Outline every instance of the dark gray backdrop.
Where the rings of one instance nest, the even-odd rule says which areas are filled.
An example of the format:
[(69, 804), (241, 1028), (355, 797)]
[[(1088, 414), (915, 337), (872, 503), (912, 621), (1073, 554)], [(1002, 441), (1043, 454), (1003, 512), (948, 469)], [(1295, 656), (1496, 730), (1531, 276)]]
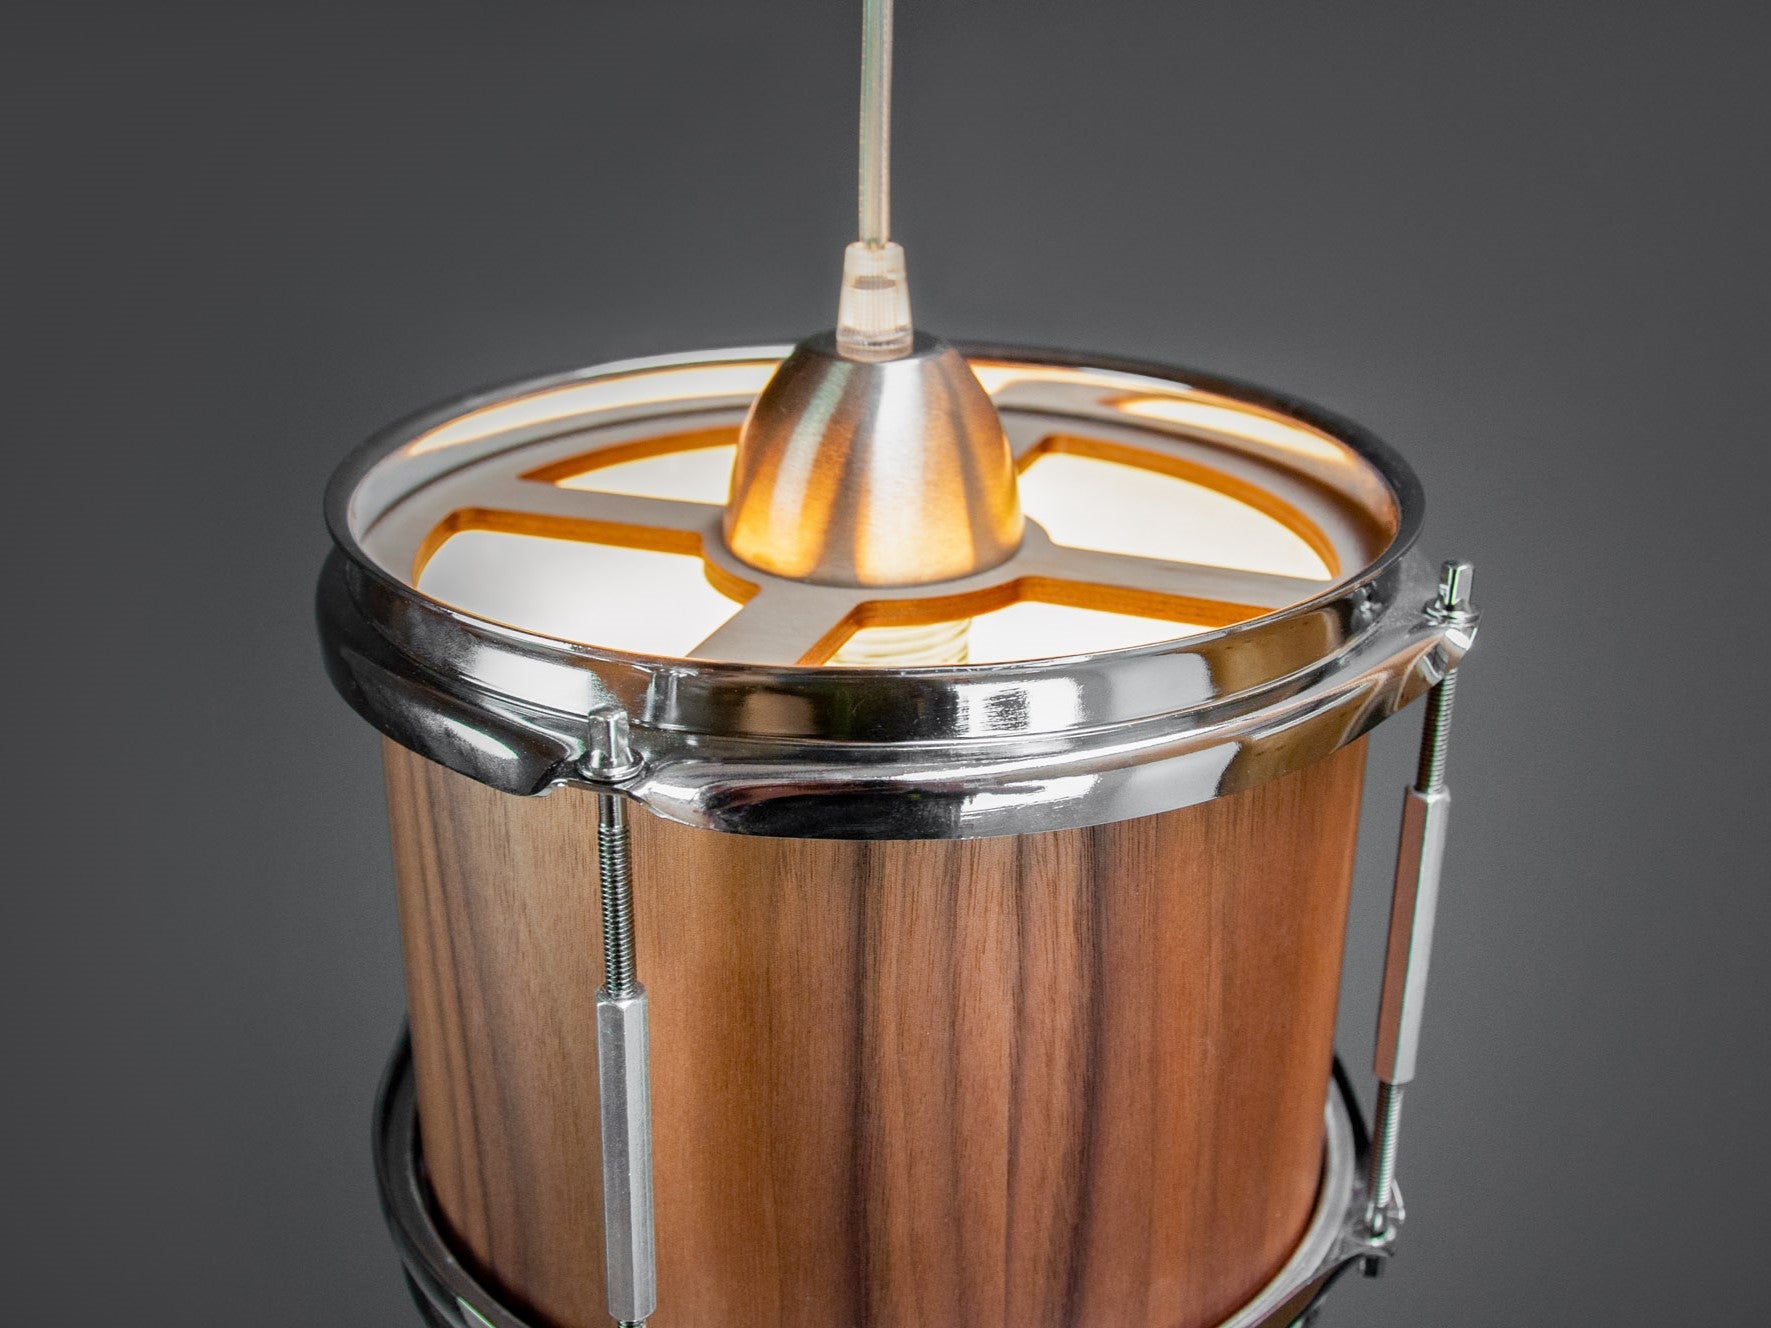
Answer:
[[(6, 711), (5, 1019), (0, 1301), (8, 1321), (49, 1325), (413, 1325), (371, 1194), (366, 1121), (402, 1004), (375, 739), (329, 692), (317, 660), (307, 601), (325, 546), (318, 501), (328, 468), (379, 423), (471, 385), (601, 358), (789, 337), (830, 320), (851, 205), (856, 3), (13, 5), (0, 49), (8, 350), (4, 415), (7, 655), (24, 669)], [(1476, 559), (1484, 639), (1466, 671), (1452, 771), (1458, 806), (1421, 1081), (1412, 1096), (1402, 1171), (1413, 1219), (1390, 1278), (1343, 1288), (1331, 1324), (1753, 1321), (1767, 1233), (1764, 704), (1766, 249), (1764, 6), (1744, 3), (901, 3), (896, 216), (923, 324), (951, 336), (1061, 344), (1201, 365), (1290, 388), (1365, 421), (1409, 455), (1431, 494), (1427, 550)], [(1342, 1047), (1364, 1071), (1396, 800), (1414, 743), (1411, 717), (1379, 737), (1350, 952)]]

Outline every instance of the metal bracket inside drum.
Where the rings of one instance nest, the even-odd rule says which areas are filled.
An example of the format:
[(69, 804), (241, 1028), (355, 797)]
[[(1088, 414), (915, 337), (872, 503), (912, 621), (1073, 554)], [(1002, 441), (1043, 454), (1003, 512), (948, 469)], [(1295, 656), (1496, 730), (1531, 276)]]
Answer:
[[(408, 1285), (425, 1319), (436, 1328), (537, 1328), (532, 1322), (504, 1305), (456, 1254), (439, 1224), (424, 1173), (409, 1039), (403, 1034), (390, 1059), (377, 1099), (373, 1153), (383, 1214), (404, 1266)], [(1322, 1180), (1306, 1233), (1284, 1266), (1250, 1301), (1224, 1321), (1219, 1328), (1288, 1328), (1307, 1315), (1319, 1297), (1344, 1270), (1375, 1253), (1363, 1227), (1366, 1199), (1363, 1177), (1366, 1131), (1355, 1099), (1338, 1060), (1325, 1109), (1325, 1147)]]

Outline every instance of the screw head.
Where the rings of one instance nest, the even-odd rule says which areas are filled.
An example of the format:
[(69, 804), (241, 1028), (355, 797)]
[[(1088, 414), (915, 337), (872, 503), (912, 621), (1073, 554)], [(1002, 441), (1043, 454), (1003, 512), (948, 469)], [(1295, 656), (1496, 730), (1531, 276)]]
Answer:
[(588, 779), (598, 782), (614, 782), (635, 773), (642, 764), (632, 749), (630, 727), (626, 713), (615, 707), (603, 707), (587, 714), (585, 749), (579, 764), (581, 773)]
[(1469, 617), (1474, 613), (1471, 597), (1471, 588), (1473, 580), (1473, 563), (1462, 560), (1449, 560), (1442, 564), (1437, 596), (1429, 608), (1433, 614), (1443, 618), (1458, 619)]

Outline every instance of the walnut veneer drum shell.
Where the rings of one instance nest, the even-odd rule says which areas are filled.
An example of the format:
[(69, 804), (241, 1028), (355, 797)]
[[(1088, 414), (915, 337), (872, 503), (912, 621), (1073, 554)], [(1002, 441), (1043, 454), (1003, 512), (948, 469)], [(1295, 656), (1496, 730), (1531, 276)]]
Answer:
[[(650, 991), (659, 1304), (652, 1328), (924, 1328), (930, 1324), (1203, 1328), (1227, 1317), (1277, 1271), (1302, 1236), (1318, 1186), (1342, 947), (1364, 759), (1363, 739), (1283, 776), (1195, 806), (1101, 826), (991, 839), (857, 842), (722, 835), (635, 812), (633, 823), (640, 975)], [(389, 743), (386, 754), (423, 1149), (439, 1212), (464, 1257), (516, 1307), (560, 1328), (601, 1328), (604, 1310), (594, 997), (601, 975), (593, 793), (568, 785), (540, 798), (503, 794)]]

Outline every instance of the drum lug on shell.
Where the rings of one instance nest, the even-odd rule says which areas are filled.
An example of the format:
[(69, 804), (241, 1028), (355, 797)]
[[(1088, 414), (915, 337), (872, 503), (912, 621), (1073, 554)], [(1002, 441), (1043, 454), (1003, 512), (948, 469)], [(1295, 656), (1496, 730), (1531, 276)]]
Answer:
[[(1374, 1058), (1378, 1087), (1370, 1152), (1362, 1238), (1372, 1251), (1361, 1264), (1368, 1277), (1378, 1275), (1405, 1216), (1395, 1178), (1404, 1087), (1414, 1078), (1450, 804), (1444, 778), (1457, 669), (1454, 665), (1429, 692), (1416, 783), (1405, 792)], [(1425, 609), (1429, 619), (1465, 630), (1473, 629), (1477, 616), (1469, 597), (1473, 568), (1469, 562), (1449, 561), (1443, 565), (1438, 595)]]
[[(656, 1286), (647, 992), (637, 979), (632, 904), (632, 873), (625, 801), (617, 792), (597, 791), (597, 842), (605, 981), (596, 998), (607, 1306), (619, 1328), (641, 1328), (657, 1306)], [(641, 764), (631, 748), (627, 715), (610, 707), (588, 714), (585, 753), (579, 767), (587, 781), (606, 786), (636, 774)]]

